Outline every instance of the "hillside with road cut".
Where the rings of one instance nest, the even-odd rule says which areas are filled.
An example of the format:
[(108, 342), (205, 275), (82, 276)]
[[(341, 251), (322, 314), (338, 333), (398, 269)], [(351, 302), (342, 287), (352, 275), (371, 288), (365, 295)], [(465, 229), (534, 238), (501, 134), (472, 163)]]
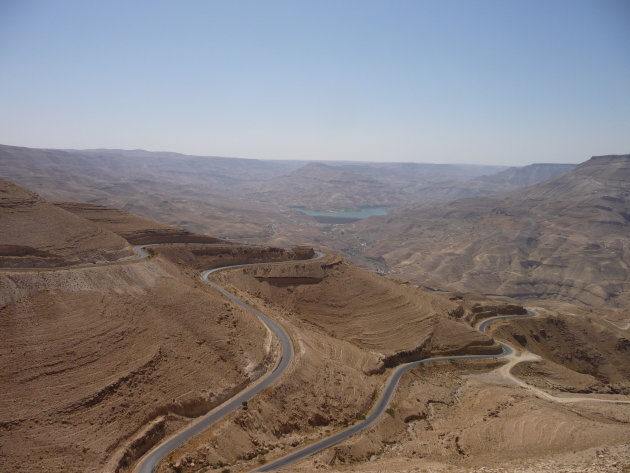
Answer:
[[(8, 185), (10, 205), (1, 209), (19, 228), (37, 229), (38, 205), (47, 205), (72, 215), (79, 233), (83, 227), (124, 240), (125, 253), (116, 258), (83, 252), (76, 256), (46, 245), (43, 234), (32, 239), (27, 251), (10, 255), (10, 263), (0, 271), (2, 328), (5, 335), (2, 364), (7, 387), (0, 410), (3, 467), (12, 471), (47, 470), (81, 471), (196, 472), (200, 470), (265, 471), (288, 466), (297, 471), (344, 468), (361, 471), (374, 461), (385, 471), (423, 467), (467, 468), (518, 461), (533, 462), (579, 450), (582, 456), (602, 444), (616, 452), (627, 438), (629, 382), (625, 363), (625, 330), (614, 312), (585, 314), (577, 307), (544, 302), (528, 315), (513, 299), (462, 293), (440, 293), (362, 270), (333, 254), (325, 254), (306, 248), (282, 249), (244, 245), (195, 234), (113, 209), (80, 203), (52, 203)], [(572, 428), (538, 433), (545, 418)], [(499, 448), (490, 452), (482, 447), (490, 436)]]
[[(574, 399), (576, 413), (566, 416), (562, 393), (544, 393), (529, 382), (545, 382), (545, 375), (529, 376), (526, 383), (505, 372), (500, 360), (505, 359), (509, 368), (541, 363), (541, 358), (527, 353), (517, 331), (510, 333), (510, 324), (535, 320), (544, 327), (566, 324), (567, 316), (546, 307), (524, 315), (488, 315), (517, 307), (477, 295), (443, 294), (443, 300), (453, 304), (451, 315), (446, 317), (448, 336), (436, 327), (424, 352), (416, 351), (414, 361), (389, 354), (387, 347), (402, 346), (413, 337), (404, 321), (414, 319), (418, 331), (418, 312), (406, 310), (400, 292), (426, 298), (415, 307), (429, 305), (428, 291), (412, 285), (396, 283), (367, 273), (332, 256), (319, 262), (302, 265), (248, 268), (219, 274), (219, 281), (266, 313), (275, 314), (298, 340), (304, 358), (275, 388), (250, 401), (248, 405), (174, 453), (158, 471), (194, 471), (199, 464), (236, 471), (271, 471), (281, 467), (293, 471), (368, 469), (368, 462), (383, 460), (378, 467), (384, 471), (398, 471), (394, 464), (412, 466), (438, 463), (451, 469), (465, 459), (478, 465), (521, 459), (538, 459), (544, 452), (558, 454), (569, 451), (574, 441), (586, 450), (599, 442), (615, 445), (622, 443), (627, 432), (628, 396), (617, 393), (600, 396), (601, 400)], [(456, 327), (470, 316), (470, 326), (477, 320), (487, 319), (480, 329), (499, 327), (503, 338), (511, 340), (495, 353), (478, 341), (456, 347), (443, 345), (457, 339)], [(475, 449), (475, 459), (458, 451), (458, 435), (487, 417), (487, 413), (505, 409), (505, 396), (511, 397), (515, 417), (498, 418), (467, 443), (466, 449)], [(482, 449), (483, 438), (523, 420), (522, 412), (536, 406), (542, 414), (533, 416), (516, 442), (509, 434), (495, 439), (504, 455)], [(336, 402), (349, 392), (355, 400), (361, 393), (361, 384), (376, 376), (381, 376), (361, 410), (348, 417)], [(345, 358), (352, 364), (363, 368), (360, 376), (344, 370), (335, 376), (336, 366), (317, 367), (324, 347), (337, 339), (345, 343), (328, 351), (328, 362)], [(372, 301), (384, 301), (384, 294), (373, 285), (378, 281), (397, 288), (395, 310), (390, 315)], [(540, 438), (538, 424), (547, 417), (575, 424), (575, 429), (550, 431), (550, 436)], [(348, 357), (355, 350), (383, 350), (376, 364)], [(570, 380), (585, 376), (584, 367), (568, 367), (549, 360), (556, 370), (563, 369)], [(457, 410), (460, 427), (451, 430), (445, 418), (453, 408)], [(605, 417), (598, 422), (583, 422), (578, 419), (593, 409)], [(568, 334), (547, 328), (548, 343), (555, 344)], [(307, 339), (316, 334), (328, 341), (314, 348)], [(481, 395), (487, 407), (481, 413), (475, 406)], [(414, 350), (400, 350), (397, 354), (409, 356)], [(620, 378), (628, 377), (625, 372), (617, 372)], [(576, 340), (575, 350), (584, 344)], [(603, 380), (603, 373), (591, 371)], [(359, 326), (372, 328), (358, 332)], [(628, 384), (619, 385), (627, 393)], [(595, 346), (584, 347), (593, 353)], [(400, 378), (408, 369), (410, 375)], [(526, 452), (536, 450), (534, 457)], [(377, 340), (388, 341), (379, 346)], [(455, 356), (434, 356), (441, 353)]]

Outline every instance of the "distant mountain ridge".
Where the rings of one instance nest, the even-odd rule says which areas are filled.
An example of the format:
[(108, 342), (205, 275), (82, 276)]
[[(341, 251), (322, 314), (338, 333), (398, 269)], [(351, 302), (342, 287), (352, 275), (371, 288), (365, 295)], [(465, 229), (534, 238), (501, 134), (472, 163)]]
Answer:
[(368, 175), (351, 173), (343, 168), (317, 163), (310, 163), (287, 175), (275, 178), (264, 182), (243, 184), (240, 189), (245, 196), (258, 201), (278, 203), (282, 205), (304, 207), (313, 210), (330, 210), (339, 211), (356, 209), (362, 206), (399, 205), (410, 201), (413, 197), (396, 186), (376, 179)]
[(625, 306), (630, 304), (630, 173), (630, 155), (595, 157), (566, 173), (540, 183), (499, 194), (462, 199), (439, 205), (423, 205), (394, 212), (386, 217), (376, 217), (347, 226), (343, 233), (348, 248), (365, 248), (358, 256), (385, 264), (392, 273), (428, 286), (454, 290), (473, 291), (529, 298), (548, 297), (598, 305)]
[(492, 183), (504, 186), (510, 186), (515, 187), (528, 186), (554, 177), (558, 175), (569, 171), (575, 168), (575, 164), (538, 163), (519, 167), (512, 167), (495, 174), (482, 176), (476, 179), (482, 181)]
[(178, 153), (137, 150), (70, 150), (38, 149), (0, 145), (0, 175), (37, 192), (47, 199), (63, 201), (81, 201), (126, 210), (199, 233), (211, 234), (218, 237), (269, 245), (318, 244), (328, 230), (312, 218), (295, 211), (290, 206), (298, 206), (320, 211), (354, 210), (370, 206), (387, 206), (393, 209), (421, 204), (430, 204), (513, 189), (513, 183), (483, 181), (478, 177), (506, 170), (504, 166), (419, 163), (399, 163), (276, 161), (234, 158), (191, 156)]

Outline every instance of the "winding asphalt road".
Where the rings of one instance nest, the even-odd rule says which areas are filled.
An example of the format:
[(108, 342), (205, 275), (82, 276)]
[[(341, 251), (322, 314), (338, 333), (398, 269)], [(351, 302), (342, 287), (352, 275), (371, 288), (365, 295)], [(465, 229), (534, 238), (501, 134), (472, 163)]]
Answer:
[[(210, 275), (219, 271), (263, 264), (269, 265), (284, 264), (291, 262), (301, 262), (317, 260), (323, 258), (325, 254), (315, 250), (315, 255), (307, 260), (291, 260), (276, 262), (231, 265), (204, 271), (200, 276), (203, 281), (219, 291), (233, 302), (250, 311), (264, 323), (278, 338), (281, 348), (280, 360), (272, 372), (264, 376), (224, 403), (203, 416), (195, 420), (192, 424), (168, 438), (145, 454), (135, 468), (133, 473), (153, 473), (159, 463), (170, 453), (202, 432), (227, 415), (241, 407), (243, 402), (249, 401), (257, 394), (271, 385), (278, 377), (282, 375), (293, 359), (293, 347), (288, 335), (281, 326), (260, 312), (209, 279)], [(91, 268), (136, 262), (149, 258), (150, 254), (146, 249), (152, 247), (160, 246), (164, 244), (148, 244), (133, 247), (136, 257), (116, 261), (45, 268), (30, 267), (26, 268), (0, 268), (0, 271), (18, 272), (31, 271), (53, 271), (73, 269)], [(183, 245), (188, 243), (168, 243), (168, 245)]]
[(311, 261), (323, 258), (326, 254), (316, 251), (314, 257), (308, 260), (291, 260), (279, 262), (244, 264), (227, 266), (204, 271), (201, 275), (202, 280), (219, 291), (233, 302), (253, 313), (257, 317), (277, 336), (281, 346), (280, 360), (272, 372), (262, 378), (224, 403), (198, 419), (189, 426), (175, 434), (148, 452), (136, 466), (133, 473), (153, 473), (159, 463), (173, 451), (232, 412), (242, 407), (242, 403), (250, 400), (257, 394), (271, 385), (282, 375), (293, 359), (293, 347), (288, 335), (281, 326), (231, 293), (209, 279), (210, 275), (219, 271), (252, 266), (259, 264), (285, 264), (289, 262), (296, 262)]
[[(291, 363), (294, 352), (289, 336), (281, 326), (237, 297), (209, 279), (210, 275), (219, 271), (262, 264), (284, 264), (293, 260), (278, 262), (231, 265), (204, 271), (201, 275), (201, 279), (215, 289), (219, 291), (233, 302), (253, 313), (277, 336), (281, 346), (281, 354), (279, 362), (272, 372), (263, 377), (253, 384), (207, 414), (197, 419), (189, 426), (173, 435), (149, 451), (135, 467), (134, 473), (153, 473), (160, 462), (173, 451), (232, 412), (240, 408), (243, 402), (248, 401), (277, 380)], [(264, 472), (280, 469), (332, 446), (371, 426), (383, 415), (392, 397), (401, 378), (407, 371), (420, 365), (445, 361), (487, 359), (498, 359), (514, 354), (514, 348), (501, 342), (502, 353), (494, 355), (468, 355), (439, 357), (415, 361), (398, 366), (392, 373), (380, 397), (365, 419), (344, 430), (251, 471)], [(151, 254), (145, 249), (162, 244), (149, 244), (133, 247), (136, 257), (128, 259), (110, 262), (49, 268), (9, 268), (2, 271), (52, 271), (56, 270), (88, 268), (135, 262), (148, 258)], [(536, 311), (528, 311), (528, 315), (507, 315), (490, 318), (480, 323), (477, 330), (484, 332), (490, 323), (500, 320), (537, 316)], [(324, 254), (317, 251), (313, 259), (300, 261), (310, 261), (324, 258)]]
[[(44, 271), (53, 271), (73, 269), (92, 268), (105, 266), (118, 265), (136, 262), (150, 257), (150, 253), (145, 248), (163, 245), (161, 244), (147, 244), (145, 245), (139, 245), (132, 248), (136, 255), (135, 257), (112, 261), (63, 266), (49, 267), (34, 267), (12, 268), (0, 268), (0, 271), (5, 272)], [(182, 245), (185, 243), (170, 243), (170, 245)]]
[[(445, 361), (487, 359), (497, 359), (509, 356), (514, 353), (514, 348), (504, 343), (500, 343), (502, 350), (501, 354), (491, 355), (471, 355), (436, 357), (407, 363), (399, 366), (392, 373), (380, 397), (365, 419), (338, 433), (318, 441), (292, 453), (255, 469), (250, 472), (265, 472), (280, 469), (332, 446), (364, 430), (376, 422), (384, 413), (396, 389), (398, 382), (407, 371), (420, 365)], [(529, 317), (535, 317), (539, 313), (529, 310), (527, 315), (508, 315), (489, 318), (479, 325), (478, 330), (484, 333), (488, 325), (498, 320)]]
[(146, 249), (151, 247), (168, 246), (202, 245), (207, 246), (226, 246), (230, 243), (198, 243), (192, 242), (172, 243), (156, 243), (132, 246), (132, 249), (136, 256), (117, 260), (95, 263), (88, 263), (73, 265), (49, 267), (33, 267), (11, 268), (0, 268), (0, 272), (49, 271), (54, 271), (76, 269), (93, 268), (107, 266), (120, 265), (138, 262), (142, 260), (150, 258), (151, 254)]

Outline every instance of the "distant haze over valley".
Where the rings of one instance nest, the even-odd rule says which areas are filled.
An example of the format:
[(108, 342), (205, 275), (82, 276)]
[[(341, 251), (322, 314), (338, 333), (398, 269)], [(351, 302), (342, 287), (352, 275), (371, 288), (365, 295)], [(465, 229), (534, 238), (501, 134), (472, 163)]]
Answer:
[(28, 1), (0, 1), (0, 473), (289, 473), (630, 473), (630, 0), (346, 0)]
[(133, 212), (198, 233), (226, 239), (279, 246), (308, 245), (331, 249), (366, 267), (435, 288), (507, 295), (515, 297), (555, 297), (574, 302), (620, 306), (628, 299), (628, 227), (630, 223), (630, 157), (626, 155), (595, 157), (579, 165), (543, 163), (519, 167), (417, 163), (372, 163), (272, 161), (231, 158), (189, 156), (176, 153), (155, 153), (139, 150), (69, 150), (35, 149), (2, 145), (0, 149), (0, 171), (4, 177), (53, 201), (78, 201)]
[[(0, 189), (0, 322), (6, 348), (0, 363), (8, 386), (0, 414), (3, 463), (11, 471), (152, 471), (140, 467), (172, 433), (185, 440), (159, 466), (166, 473), (194, 473), (203, 468), (246, 471), (350, 429), (370, 419), (379, 394), (393, 388), (391, 401), (378, 409), (370, 428), (301, 461), (301, 472), (321, 471), (321, 458), (340, 458), (345, 470), (359, 472), (379, 461), (379, 471), (395, 473), (438, 461), (456, 473), (469, 473), (462, 452), (482, 465), (509, 465), (489, 472), (511, 471), (511, 460), (536, 466), (524, 471), (556, 471), (560, 460), (565, 471), (608, 471), (591, 465), (605, 461), (616, 466), (628, 460), (629, 349), (627, 308), (630, 304), (630, 155), (593, 157), (579, 165), (537, 164), (516, 168), (421, 164), (271, 162), (117, 150), (67, 151), (0, 146)], [(277, 343), (253, 312), (224, 294), (243, 297), (267, 317), (280, 321), (296, 349)], [(229, 416), (212, 422), (189, 443), (187, 437), (214, 407), (229, 409)], [(200, 272), (234, 264), (247, 265), (211, 275), (212, 287), (199, 279)], [(259, 394), (240, 402), (252, 383), (271, 381)], [(270, 380), (281, 351), (287, 371)], [(498, 432), (520, 432), (492, 437), (498, 449), (487, 449), (488, 439)], [(413, 372), (391, 384), (403, 368)], [(540, 429), (553, 422), (563, 429)], [(485, 333), (477, 323), (492, 325)]]
[[(156, 153), (139, 150), (69, 150), (35, 149), (2, 145), (0, 149), (0, 169), (3, 176), (53, 201), (81, 201), (129, 211), (195, 232), (233, 240), (281, 246), (306, 244), (332, 249), (365, 266), (434, 287), (532, 297), (549, 293), (570, 299), (616, 305), (619, 298), (625, 298), (623, 235), (629, 222), (623, 217), (630, 214), (624, 192), (630, 181), (627, 156), (595, 158), (581, 165), (544, 163), (518, 167), (417, 163), (368, 163), (277, 161), (191, 156), (175, 153)], [(594, 291), (603, 264), (619, 277)], [(571, 270), (566, 259), (582, 253), (584, 247), (589, 249), (579, 257), (580, 265)], [(569, 225), (575, 228), (571, 238), (561, 236)], [(384, 216), (370, 216), (369, 209), (378, 210)]]

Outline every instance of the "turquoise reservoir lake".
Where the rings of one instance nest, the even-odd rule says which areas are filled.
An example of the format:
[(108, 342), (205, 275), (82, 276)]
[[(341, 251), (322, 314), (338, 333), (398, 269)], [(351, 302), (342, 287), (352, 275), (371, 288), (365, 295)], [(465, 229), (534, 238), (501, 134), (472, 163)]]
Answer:
[(385, 215), (387, 214), (389, 207), (383, 206), (376, 206), (372, 207), (363, 207), (358, 210), (353, 210), (336, 212), (320, 211), (313, 211), (300, 207), (293, 207), (294, 209), (311, 216), (316, 217), (324, 217), (344, 219), (360, 219), (372, 216)]

